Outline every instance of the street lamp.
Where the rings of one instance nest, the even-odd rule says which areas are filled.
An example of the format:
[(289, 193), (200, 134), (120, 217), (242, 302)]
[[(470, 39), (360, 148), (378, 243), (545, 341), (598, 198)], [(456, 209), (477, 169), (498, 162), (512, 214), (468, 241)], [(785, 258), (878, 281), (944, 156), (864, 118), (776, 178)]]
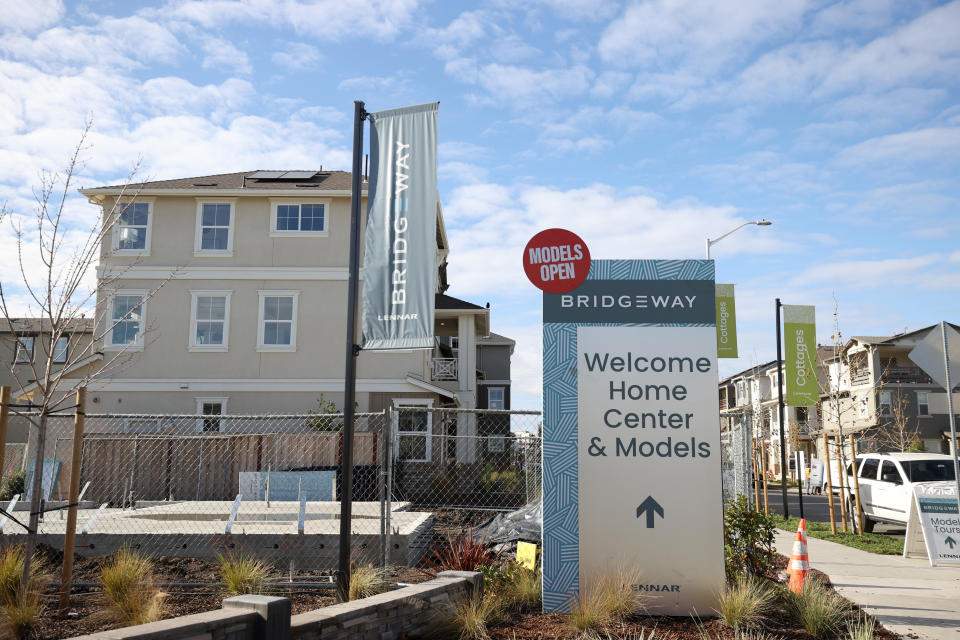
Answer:
[(764, 219), (756, 221), (751, 221), (744, 223), (715, 239), (706, 238), (706, 259), (711, 259), (710, 250), (712, 245), (715, 244), (738, 230), (750, 225), (765, 226), (769, 226), (773, 223)]

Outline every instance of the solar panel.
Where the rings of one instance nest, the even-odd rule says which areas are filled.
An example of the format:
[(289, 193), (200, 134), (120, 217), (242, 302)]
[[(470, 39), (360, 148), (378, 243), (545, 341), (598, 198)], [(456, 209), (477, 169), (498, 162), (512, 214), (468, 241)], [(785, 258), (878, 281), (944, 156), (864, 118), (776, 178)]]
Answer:
[(288, 180), (297, 180), (310, 179), (316, 175), (316, 171), (289, 171), (284, 173), (281, 177), (281, 179)]
[(282, 176), (285, 173), (281, 171), (257, 171), (248, 177), (252, 179), (276, 179)]

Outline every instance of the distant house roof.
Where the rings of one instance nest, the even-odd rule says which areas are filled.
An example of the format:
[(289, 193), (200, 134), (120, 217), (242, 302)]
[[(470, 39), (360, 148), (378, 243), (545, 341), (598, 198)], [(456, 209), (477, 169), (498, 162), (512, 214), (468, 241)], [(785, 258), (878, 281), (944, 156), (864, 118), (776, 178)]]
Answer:
[(457, 298), (443, 294), (435, 294), (435, 308), (446, 310), (486, 310), (486, 308)]
[(335, 191), (349, 191), (352, 186), (351, 173), (343, 171), (247, 171), (231, 173), (124, 184), (81, 189), (81, 193), (88, 196), (97, 195), (116, 195), (122, 192), (129, 194), (184, 190), (222, 191), (249, 190), (285, 190), (293, 192), (302, 192), (308, 190)]
[(891, 339), (896, 336), (852, 336), (851, 340), (866, 344), (876, 344), (885, 342)]
[(771, 367), (776, 366), (777, 360), (772, 360), (766, 363), (752, 366), (746, 369), (727, 377), (720, 381), (721, 384), (732, 381), (734, 379), (765, 370)]
[(497, 333), (492, 332), (487, 336), (479, 339), (478, 344), (496, 345), (494, 344), (511, 346), (516, 344), (515, 340)]
[[(6, 318), (0, 317), (0, 333), (8, 333), (11, 331), (10, 326), (12, 323), (14, 332), (27, 332), (42, 333), (50, 331), (50, 323), (48, 319), (40, 318), (11, 318), (9, 323)], [(71, 333), (93, 333), (94, 318), (77, 318), (67, 322), (65, 330)]]

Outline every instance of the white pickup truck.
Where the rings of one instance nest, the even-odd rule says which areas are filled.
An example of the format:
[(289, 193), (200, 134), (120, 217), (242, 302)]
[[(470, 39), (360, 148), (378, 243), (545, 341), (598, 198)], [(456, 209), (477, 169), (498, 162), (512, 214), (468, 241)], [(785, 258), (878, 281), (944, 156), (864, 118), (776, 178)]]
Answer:
[[(955, 480), (953, 456), (942, 454), (920, 453), (868, 453), (856, 455), (861, 506), (864, 516), (864, 531), (871, 532), (876, 521), (906, 526), (914, 484)], [(854, 506), (852, 464), (847, 465), (845, 483), (848, 493), (849, 504)]]

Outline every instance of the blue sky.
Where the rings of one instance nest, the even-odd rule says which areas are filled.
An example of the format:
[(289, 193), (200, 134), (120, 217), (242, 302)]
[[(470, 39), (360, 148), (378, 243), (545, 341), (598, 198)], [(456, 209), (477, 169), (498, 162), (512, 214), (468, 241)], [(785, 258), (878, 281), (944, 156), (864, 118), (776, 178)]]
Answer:
[[(741, 359), (720, 361), (724, 375), (774, 357), (773, 300), (818, 306), (818, 335), (828, 342), (835, 296), (843, 334), (886, 334), (960, 316), (960, 187), (960, 2), (831, 1), (535, 0), (512, 2), (174, 0), (167, 3), (12, 1), (0, 23), (0, 198), (12, 212), (29, 211), (40, 171), (62, 166), (88, 115), (94, 126), (79, 182), (85, 186), (117, 182), (142, 157), (141, 178), (154, 179), (258, 169), (349, 169), (353, 99), (365, 100), (369, 111), (440, 100), (440, 187), (451, 244), (449, 294), (492, 306), (492, 328), (519, 341), (514, 361), (514, 407), (539, 406), (540, 298), (521, 271), (521, 248), (538, 229), (566, 226), (585, 238), (595, 258), (702, 258), (705, 239), (762, 216), (775, 222), (770, 228), (745, 228), (714, 247), (719, 281), (737, 283)], [(6, 224), (0, 234), (0, 277), (8, 289), (16, 279), (11, 232)], [(93, 217), (92, 207), (78, 196), (69, 206), (78, 229)]]

